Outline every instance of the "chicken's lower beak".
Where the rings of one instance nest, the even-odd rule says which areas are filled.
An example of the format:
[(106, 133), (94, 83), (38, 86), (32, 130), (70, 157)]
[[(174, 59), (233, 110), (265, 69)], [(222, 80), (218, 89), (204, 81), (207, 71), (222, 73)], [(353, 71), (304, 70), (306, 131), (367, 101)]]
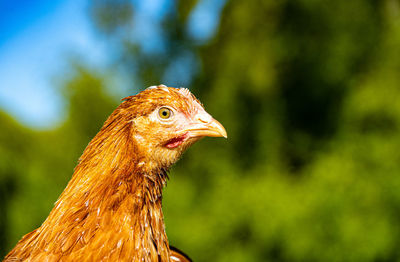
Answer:
[(196, 123), (192, 125), (188, 128), (184, 130), (184, 131), (188, 132), (190, 137), (202, 137), (206, 136), (211, 137), (222, 137), (227, 138), (227, 133), (223, 125), (216, 120), (212, 118), (211, 117), (211, 121), (205, 122), (200, 119), (199, 123)]

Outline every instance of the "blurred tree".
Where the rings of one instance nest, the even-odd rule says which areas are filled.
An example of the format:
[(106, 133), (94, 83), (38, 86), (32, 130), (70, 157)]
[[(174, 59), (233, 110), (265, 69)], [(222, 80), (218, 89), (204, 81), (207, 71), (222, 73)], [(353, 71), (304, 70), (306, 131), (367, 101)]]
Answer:
[(7, 246), (8, 238), (11, 233), (13, 228), (9, 227), (10, 214), (9, 213), (10, 203), (17, 193), (17, 187), (24, 174), (24, 166), (28, 165), (29, 161), (28, 156), (28, 150), (31, 144), (32, 132), (17, 123), (4, 113), (0, 112), (0, 121), (3, 125), (0, 134), (0, 208), (1, 212), (0, 221), (0, 254), (5, 254)]
[(95, 7), (90, 9), (91, 15), (92, 20), (99, 32), (109, 35), (115, 34), (119, 32), (121, 27), (125, 27), (131, 23), (133, 14), (133, 7), (130, 1), (124, 0), (113, 1), (109, 0), (95, 0)]

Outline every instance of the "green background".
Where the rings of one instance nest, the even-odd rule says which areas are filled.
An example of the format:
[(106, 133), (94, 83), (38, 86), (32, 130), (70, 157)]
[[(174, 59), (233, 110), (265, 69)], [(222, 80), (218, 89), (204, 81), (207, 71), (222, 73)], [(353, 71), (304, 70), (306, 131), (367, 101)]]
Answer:
[[(31, 129), (21, 124), (4, 112), (0, 112), (0, 256), (5, 255), (24, 234), (40, 226), (69, 179), (81, 153), (119, 101), (109, 80), (114, 71), (124, 71), (131, 79), (128, 94), (134, 94), (148, 86), (161, 83), (167, 71), (181, 58), (190, 57), (190, 82), (187, 86), (204, 103), (206, 110), (224, 125), (228, 133), (228, 140), (207, 138), (195, 144), (171, 170), (168, 185), (164, 191), (163, 209), (169, 241), (190, 255), (196, 261), (400, 261), (400, 3), (395, 0), (344, 0), (328, 1), (322, 0), (226, 1), (215, 36), (204, 42), (193, 40), (185, 28), (197, 1), (176, 0), (173, 12), (169, 13), (161, 23), (165, 48), (161, 51), (145, 51), (129, 37), (130, 25), (137, 15), (134, 4), (129, 1), (90, 1), (88, 11), (96, 31), (110, 47), (110, 56), (115, 56), (113, 69), (97, 69), (72, 58), (68, 74), (61, 72), (55, 89), (62, 93), (66, 104), (65, 119), (52, 128), (44, 130)], [(178, 73), (177, 78), (163, 84), (180, 86)]]

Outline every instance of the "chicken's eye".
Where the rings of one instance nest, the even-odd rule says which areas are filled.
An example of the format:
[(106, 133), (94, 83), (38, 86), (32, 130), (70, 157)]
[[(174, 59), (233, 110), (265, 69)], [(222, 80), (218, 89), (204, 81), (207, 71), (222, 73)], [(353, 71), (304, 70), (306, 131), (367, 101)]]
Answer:
[(160, 108), (158, 113), (160, 118), (165, 120), (171, 118), (173, 114), (172, 110), (166, 107), (161, 107), (163, 108)]

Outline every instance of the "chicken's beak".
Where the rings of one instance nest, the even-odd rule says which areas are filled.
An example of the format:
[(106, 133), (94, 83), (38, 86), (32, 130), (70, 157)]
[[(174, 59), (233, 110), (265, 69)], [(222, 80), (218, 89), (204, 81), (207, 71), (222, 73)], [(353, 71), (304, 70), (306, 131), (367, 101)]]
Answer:
[(213, 118), (208, 114), (204, 111), (203, 113), (196, 116), (196, 121), (192, 124), (186, 129), (183, 131), (188, 132), (188, 133), (190, 137), (202, 137), (206, 136), (213, 137), (222, 137), (227, 138), (227, 133), (223, 125)]

